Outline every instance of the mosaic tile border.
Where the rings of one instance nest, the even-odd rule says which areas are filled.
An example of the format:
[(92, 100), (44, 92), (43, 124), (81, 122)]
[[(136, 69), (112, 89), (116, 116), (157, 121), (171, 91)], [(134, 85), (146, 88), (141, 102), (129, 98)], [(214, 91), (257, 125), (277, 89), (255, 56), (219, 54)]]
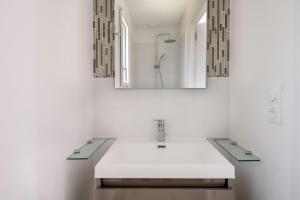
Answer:
[(230, 18), (231, 14), (230, 9), (230, 0), (208, 0), (208, 11), (207, 18), (208, 16), (207, 51), (207, 77), (229, 77), (229, 67), (230, 53), (229, 49), (230, 45)]
[(114, 32), (114, 15), (115, 17), (114, 8), (114, 0), (93, 0), (93, 13), (94, 11), (93, 18), (93, 25), (94, 45), (93, 43), (94, 57), (93, 61), (94, 77), (97, 78), (111, 78), (115, 76), (114, 57), (114, 43), (115, 39)]

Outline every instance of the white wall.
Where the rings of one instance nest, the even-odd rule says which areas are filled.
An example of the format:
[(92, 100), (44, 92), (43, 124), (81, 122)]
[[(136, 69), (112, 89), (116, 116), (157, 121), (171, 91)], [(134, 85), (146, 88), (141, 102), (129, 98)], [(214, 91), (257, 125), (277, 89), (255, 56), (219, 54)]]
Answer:
[[(232, 0), (232, 32), (231, 55), (230, 106), (230, 133), (233, 138), (251, 150), (263, 160), (259, 163), (245, 164), (237, 165), (237, 182), (236, 187), (237, 195), (237, 199), (248, 200), (288, 200), (292, 199), (292, 184), (291, 177), (295, 175), (292, 168), (295, 158), (291, 152), (293, 143), (292, 140), (295, 138), (293, 126), (294, 112), (294, 88), (295, 84), (293, 81), (294, 53), (293, 49), (294, 37), (294, 29), (293, 0), (284, 1), (280, 0), (254, 0), (250, 1), (242, 0)], [(266, 112), (267, 108), (267, 92), (268, 88), (280, 84), (282, 82), (284, 86), (282, 103), (283, 121), (282, 125), (271, 124), (267, 122)]]
[[(23, 2), (11, 1), (0, 1), (0, 15), (1, 33), (0, 41), (1, 45), (0, 50), (0, 90), (1, 92), (0, 105), (1, 112), (0, 117), (0, 133), (1, 137), (0, 144), (0, 157), (1, 161), (0, 170), (1, 177), (0, 182), (0, 190), (1, 198), (15, 200), (22, 198), (28, 200), (35, 199), (37, 188), (36, 162), (37, 158), (36, 145), (37, 130), (36, 123), (36, 81), (37, 83), (35, 62), (36, 56), (36, 45), (35, 36), (31, 31), (34, 26), (34, 10), (31, 5), (32, 1)], [(22, 12), (23, 9), (23, 14), (18, 17), (14, 12)], [(26, 23), (19, 23), (20, 20), (29, 22)], [(18, 192), (14, 189), (18, 187)]]
[(95, 102), (94, 125), (95, 136), (102, 137), (117, 137), (123, 139), (146, 139), (155, 140), (157, 131), (153, 119), (161, 118), (166, 120), (166, 130), (168, 139), (176, 138), (211, 137), (225, 137), (228, 135), (229, 115), (229, 90), (227, 78), (208, 78), (208, 89), (162, 90), (142, 90), (134, 89), (130, 90), (114, 89), (114, 81), (110, 79), (94, 79)]
[(300, 11), (299, 13), (300, 7), (300, 1), (296, 0), (294, 0), (295, 4), (294, 9), (295, 7), (294, 11), (296, 15), (294, 22), (296, 28), (296, 32), (295, 53), (295, 69), (294, 78), (297, 88), (296, 95), (297, 93), (296, 102), (296, 109), (295, 118), (296, 130), (294, 133), (295, 140), (294, 147), (295, 147), (293, 157), (299, 159), (295, 159), (295, 164), (292, 166), (296, 167), (292, 170), (297, 174), (294, 176), (293, 186), (294, 184), (294, 195), (293, 199), (300, 199), (300, 181), (299, 183), (300, 177), (300, 161), (299, 157), (300, 153), (300, 122), (299, 124), (300, 116), (300, 104), (299, 106), (300, 98), (300, 78), (299, 80), (300, 68), (299, 60), (300, 54), (300, 37), (299, 39), (300, 31)]
[(0, 157), (1, 161), (0, 170), (0, 189), (1, 199), (14, 200), (22, 199), (27, 200), (77, 200), (88, 199), (90, 194), (89, 180), (92, 175), (89, 163), (67, 161), (66, 158), (73, 150), (81, 145), (92, 136), (92, 71), (91, 67), (92, 45), (92, 1), (49, 0), (1, 0), (0, 5), (0, 44), (0, 89), (1, 93), (0, 104), (1, 113), (0, 118)]

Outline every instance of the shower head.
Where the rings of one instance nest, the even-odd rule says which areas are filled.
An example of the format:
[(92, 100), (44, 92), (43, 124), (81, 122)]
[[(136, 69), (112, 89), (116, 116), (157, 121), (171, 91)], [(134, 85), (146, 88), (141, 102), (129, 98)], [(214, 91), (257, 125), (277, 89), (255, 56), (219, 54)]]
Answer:
[(156, 35), (156, 43), (158, 43), (158, 39), (161, 37), (166, 36), (168, 36), (168, 39), (164, 40), (164, 43), (172, 43), (176, 42), (176, 40), (172, 38), (170, 33), (162, 33), (164, 34), (160, 34)]
[(166, 43), (175, 43), (177, 41), (175, 39), (171, 39), (170, 37), (170, 39), (163, 41)]
[(156, 62), (160, 63), (160, 62), (164, 57), (164, 56), (163, 54), (159, 60), (158, 57), (158, 45), (159, 41), (158, 41), (160, 37), (168, 36), (168, 39), (164, 40), (163, 41), (163, 42), (168, 44), (173, 43), (177, 42), (176, 41), (174, 38), (173, 40), (170, 33), (162, 33), (164, 34), (160, 34), (156, 35), (156, 37), (155, 42), (156, 40), (155, 47), (155, 58)]

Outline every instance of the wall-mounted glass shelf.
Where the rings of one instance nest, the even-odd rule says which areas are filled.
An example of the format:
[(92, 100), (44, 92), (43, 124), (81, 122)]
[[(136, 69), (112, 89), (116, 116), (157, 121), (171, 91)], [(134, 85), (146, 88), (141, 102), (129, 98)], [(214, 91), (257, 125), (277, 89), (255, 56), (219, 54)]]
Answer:
[(232, 157), (236, 160), (240, 162), (247, 162), (256, 161), (260, 161), (260, 159), (254, 155), (253, 154), (252, 152), (245, 149), (233, 141), (228, 138), (210, 138), (208, 139), (217, 149), (226, 153)]
[(68, 157), (67, 160), (86, 160), (90, 158), (107, 140), (110, 140), (106, 138), (93, 138), (95, 139), (88, 140), (86, 144), (81, 147), (81, 148), (74, 150), (73, 154)]

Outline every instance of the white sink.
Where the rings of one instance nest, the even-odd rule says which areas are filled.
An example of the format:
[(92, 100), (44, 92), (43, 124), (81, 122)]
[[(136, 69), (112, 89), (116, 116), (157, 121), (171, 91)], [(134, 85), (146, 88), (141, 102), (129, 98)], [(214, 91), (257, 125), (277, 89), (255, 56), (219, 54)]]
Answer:
[(104, 156), (98, 163), (95, 168), (95, 178), (165, 178), (188, 179), (235, 179), (235, 170), (233, 165), (229, 162), (206, 140), (203, 140), (195, 142), (165, 142), (166, 148), (157, 148), (158, 143), (150, 142), (126, 142), (118, 141), (114, 143)]

